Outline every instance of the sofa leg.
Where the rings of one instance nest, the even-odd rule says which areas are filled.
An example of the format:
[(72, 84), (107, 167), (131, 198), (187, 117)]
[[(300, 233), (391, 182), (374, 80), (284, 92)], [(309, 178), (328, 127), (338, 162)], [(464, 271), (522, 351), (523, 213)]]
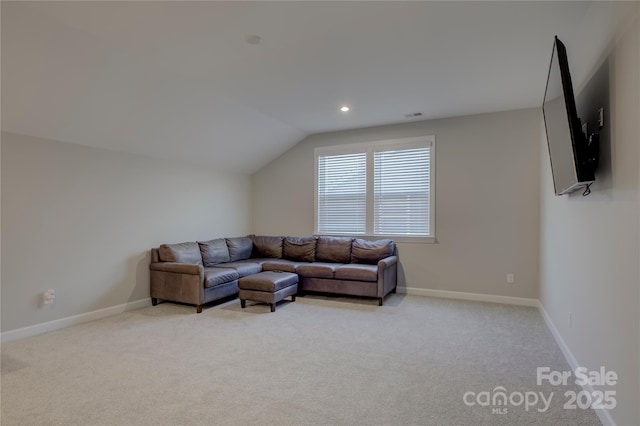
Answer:
[(196, 311), (197, 313), (201, 313), (202, 311), (202, 305), (196, 305)]
[(152, 306), (156, 306), (158, 303), (158, 299), (156, 298), (151, 298), (152, 304)]
[(241, 305), (241, 308), (245, 308), (246, 306), (246, 300), (241, 299), (240, 301)]
[(378, 298), (379, 307), (380, 306), (384, 305), (383, 304), (383, 298)]
[(397, 287), (395, 287), (392, 289), (392, 293), (396, 293)]
[(271, 310), (271, 312), (275, 312), (276, 310), (276, 305), (277, 304), (274, 303), (270, 304)]
[(291, 298), (292, 298), (292, 302), (295, 302), (296, 300), (296, 295), (292, 295)]

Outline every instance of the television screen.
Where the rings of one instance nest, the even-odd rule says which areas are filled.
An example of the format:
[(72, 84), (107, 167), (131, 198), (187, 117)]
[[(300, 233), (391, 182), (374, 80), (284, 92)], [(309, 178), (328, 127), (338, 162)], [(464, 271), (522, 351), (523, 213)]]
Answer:
[(553, 178), (555, 193), (559, 195), (570, 193), (593, 182), (593, 171), (585, 162), (585, 152), (587, 145), (586, 137), (582, 132), (580, 121), (577, 114), (566, 50), (562, 42), (556, 36), (554, 44), (543, 105), (543, 111)]

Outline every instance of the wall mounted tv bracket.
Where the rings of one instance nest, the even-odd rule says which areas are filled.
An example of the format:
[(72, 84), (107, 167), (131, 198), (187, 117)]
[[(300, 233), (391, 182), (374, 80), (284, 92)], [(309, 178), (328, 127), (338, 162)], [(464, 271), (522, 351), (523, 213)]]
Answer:
[[(597, 132), (589, 133), (588, 123), (583, 123), (582, 128), (585, 142), (584, 150), (582, 150), (579, 161), (584, 166), (594, 174), (599, 164), (599, 156), (600, 134)], [(603, 108), (601, 107), (598, 111), (597, 125), (599, 130), (603, 128), (604, 120)], [(583, 196), (589, 195), (591, 192), (590, 188), (591, 184), (588, 184), (583, 194)]]

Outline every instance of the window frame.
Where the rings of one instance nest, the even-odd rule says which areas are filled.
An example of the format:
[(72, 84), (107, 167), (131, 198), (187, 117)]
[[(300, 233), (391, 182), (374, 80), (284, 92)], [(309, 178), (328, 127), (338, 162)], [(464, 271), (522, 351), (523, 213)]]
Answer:
[[(349, 144), (315, 147), (314, 152), (314, 229), (315, 235), (347, 236), (356, 236), (363, 239), (372, 240), (384, 238), (390, 238), (397, 242), (412, 243), (436, 243), (435, 228), (436, 224), (435, 217), (435, 162), (436, 140), (435, 135), (422, 135), (424, 136), (389, 139)], [(374, 152), (381, 149), (406, 149), (420, 147), (429, 147), (429, 234), (425, 236), (374, 234)], [(359, 153), (366, 152), (366, 217), (365, 234), (332, 233), (328, 234), (318, 232), (318, 213), (319, 156), (326, 155), (337, 155)]]

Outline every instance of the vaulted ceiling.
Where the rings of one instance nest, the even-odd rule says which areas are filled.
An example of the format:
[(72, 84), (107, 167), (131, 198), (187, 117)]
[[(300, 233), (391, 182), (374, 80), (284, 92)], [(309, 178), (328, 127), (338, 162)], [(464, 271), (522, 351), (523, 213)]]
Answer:
[[(604, 4), (585, 2), (239, 2), (2, 2), (2, 129), (10, 132), (236, 170), (245, 173), (254, 172), (310, 134), (408, 121), (539, 106), (542, 100), (554, 34), (567, 43), (572, 71), (587, 73), (611, 37), (621, 13)], [(576, 31), (598, 13), (608, 20), (595, 22), (605, 29), (599, 46), (581, 46)], [(581, 54), (582, 63), (572, 63), (572, 50), (595, 51), (590, 55)], [(262, 37), (260, 44), (247, 44), (248, 34)], [(347, 114), (338, 110), (344, 104), (352, 108)], [(404, 117), (419, 112), (419, 117)]]

